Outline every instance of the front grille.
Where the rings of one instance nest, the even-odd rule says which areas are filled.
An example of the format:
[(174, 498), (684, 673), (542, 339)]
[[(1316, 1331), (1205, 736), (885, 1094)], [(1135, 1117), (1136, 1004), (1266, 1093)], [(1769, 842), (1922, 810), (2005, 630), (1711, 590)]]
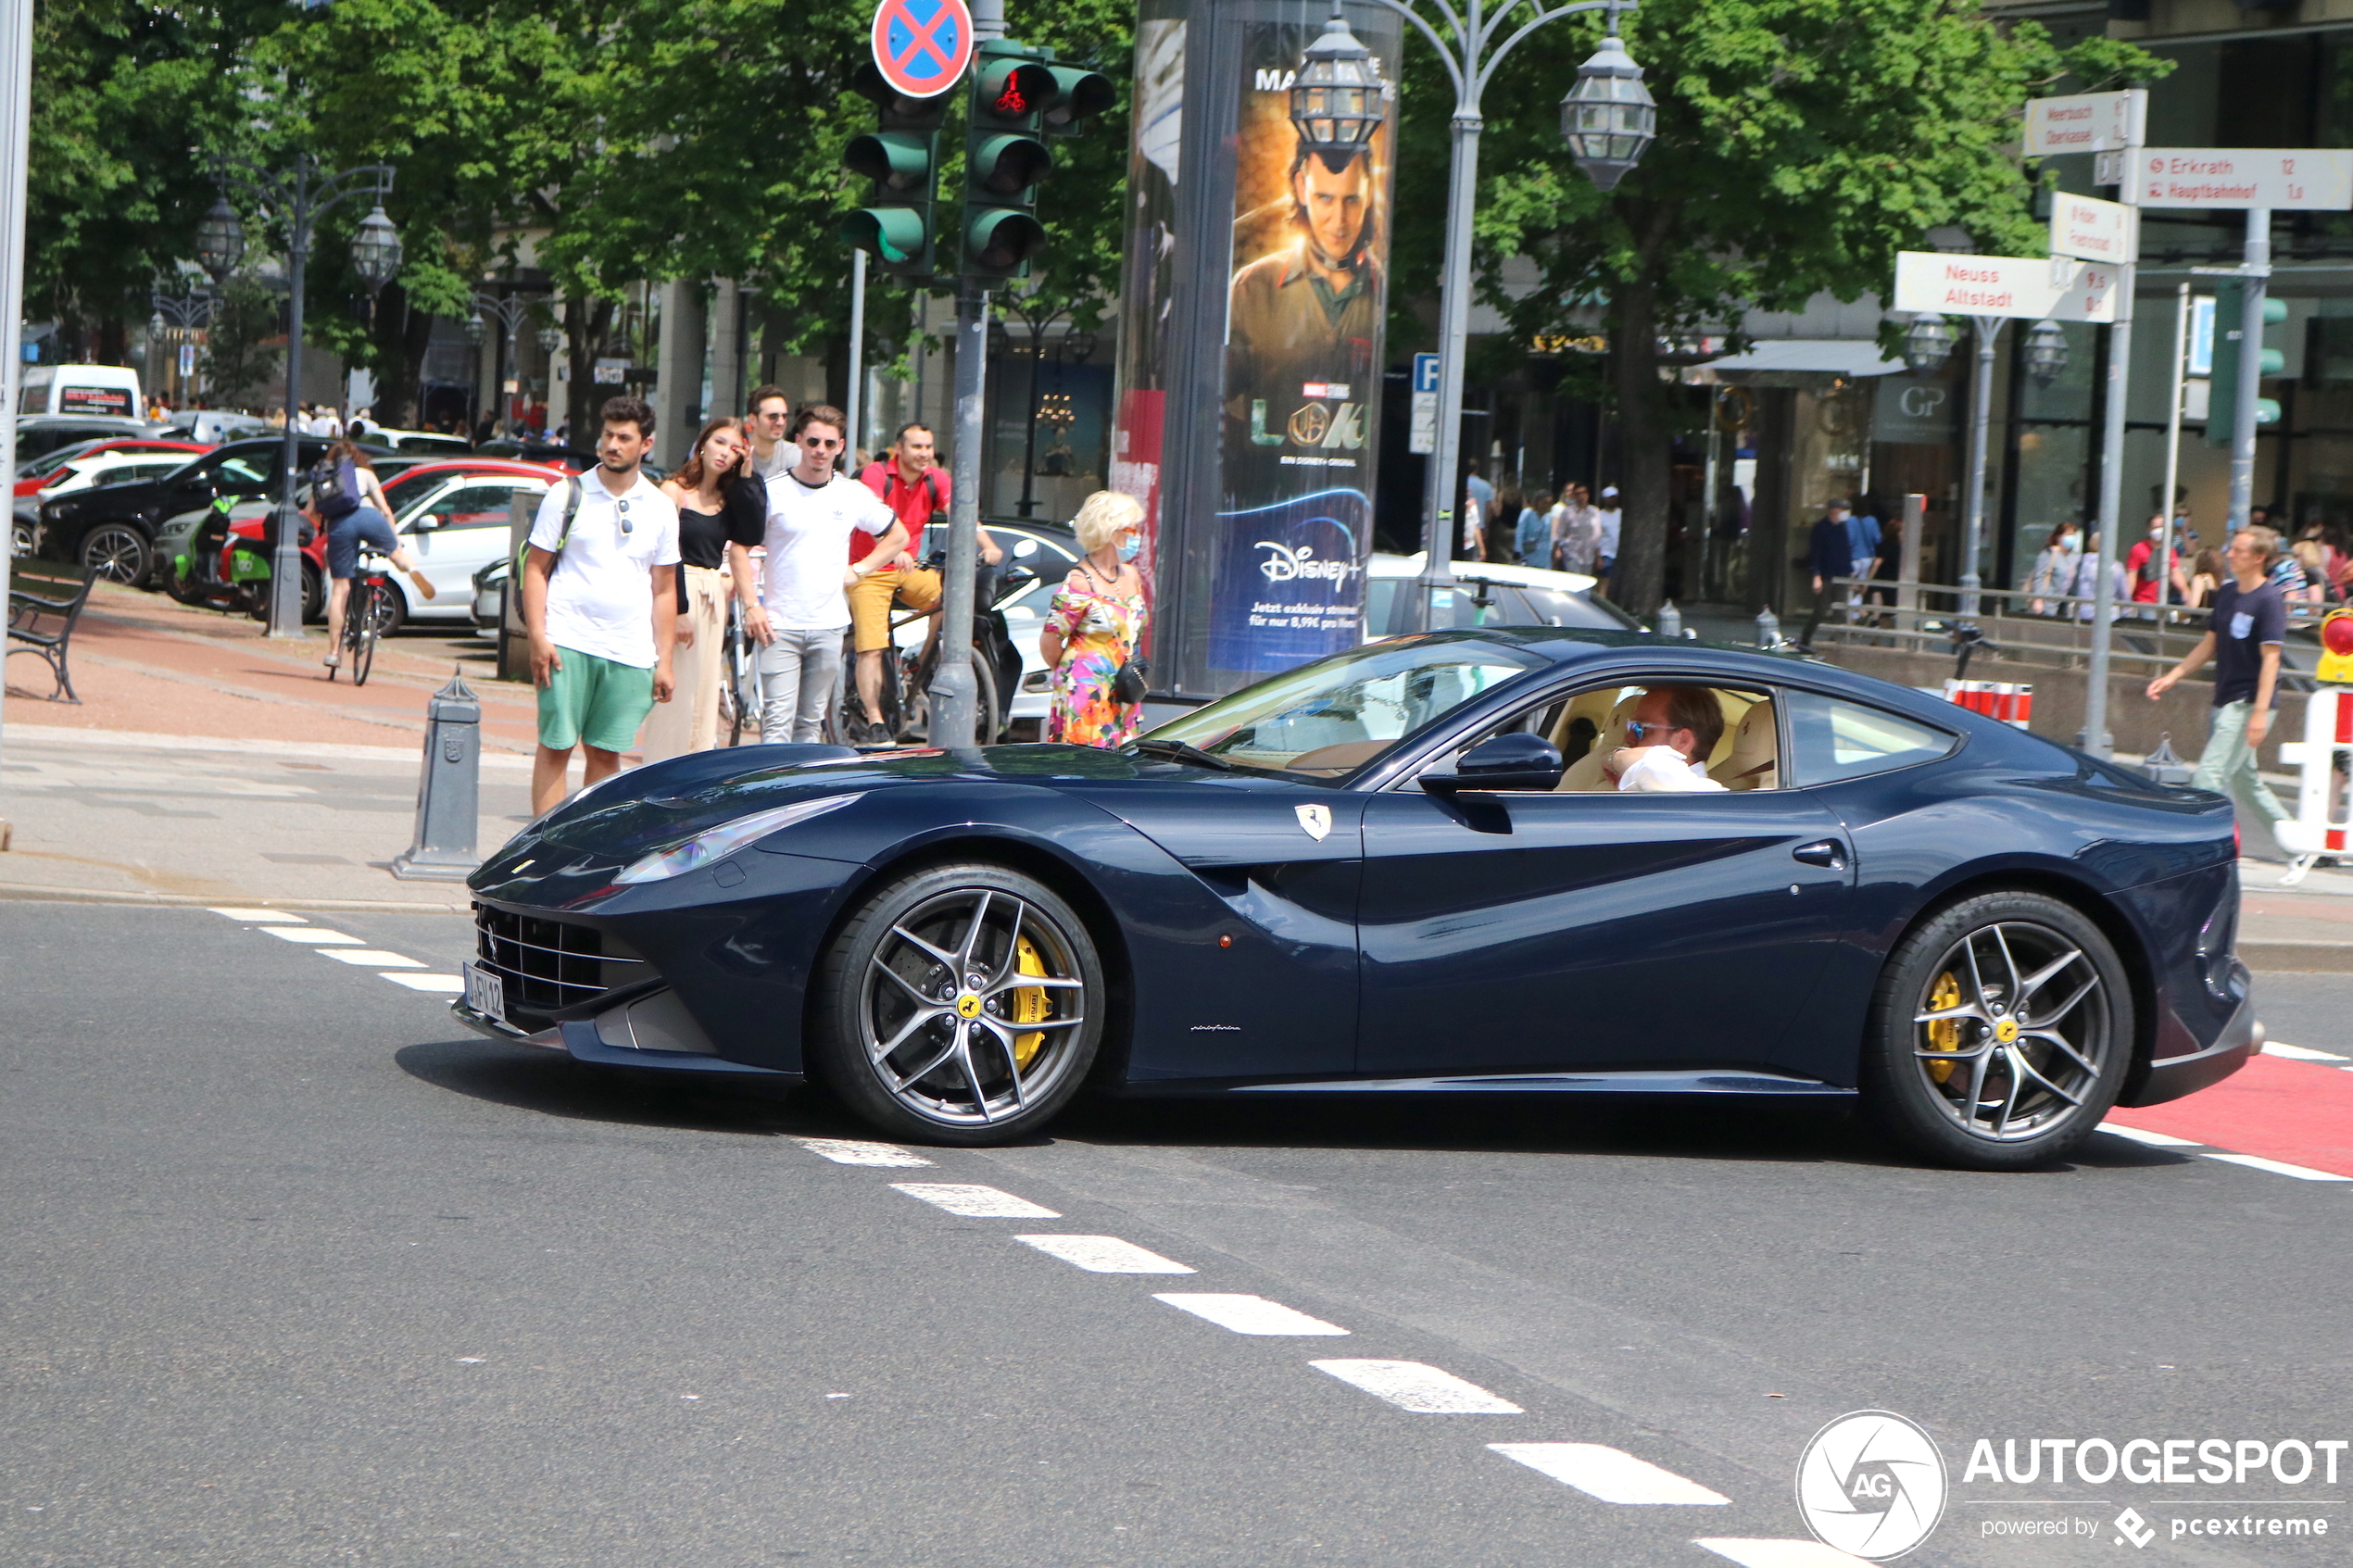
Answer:
[(500, 975), (510, 1022), (522, 1022), (516, 1014), (544, 1015), (590, 1000), (607, 991), (635, 982), (649, 973), (646, 962), (615, 938), (593, 927), (475, 904), (478, 966)]

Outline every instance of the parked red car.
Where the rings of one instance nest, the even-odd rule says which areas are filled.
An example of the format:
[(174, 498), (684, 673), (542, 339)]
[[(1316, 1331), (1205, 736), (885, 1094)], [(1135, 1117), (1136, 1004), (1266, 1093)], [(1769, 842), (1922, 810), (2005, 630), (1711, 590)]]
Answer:
[(102, 438), (57, 449), (22, 465), (15, 481), (14, 495), (18, 499), (34, 495), (62, 476), (67, 465), (78, 459), (108, 453), (175, 453), (197, 456), (212, 449), (208, 445), (181, 441), (141, 438)]

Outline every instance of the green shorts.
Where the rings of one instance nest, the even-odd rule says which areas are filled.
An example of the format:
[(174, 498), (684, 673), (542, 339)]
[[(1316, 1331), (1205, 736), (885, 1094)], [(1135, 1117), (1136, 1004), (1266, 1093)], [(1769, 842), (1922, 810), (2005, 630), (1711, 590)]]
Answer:
[(550, 684), (537, 692), (539, 740), (543, 746), (567, 752), (579, 744), (618, 754), (634, 748), (638, 730), (654, 707), (653, 669), (630, 666), (568, 648), (559, 648), (560, 668), (552, 673)]

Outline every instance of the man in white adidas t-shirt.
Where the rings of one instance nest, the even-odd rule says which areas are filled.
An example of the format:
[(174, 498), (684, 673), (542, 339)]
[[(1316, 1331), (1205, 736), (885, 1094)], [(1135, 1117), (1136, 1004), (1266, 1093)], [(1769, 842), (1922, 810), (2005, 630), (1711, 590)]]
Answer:
[(538, 689), (539, 743), (534, 764), (533, 808), (537, 816), (562, 803), (572, 752), (585, 747), (584, 787), (616, 772), (655, 702), (671, 698), (679, 521), (674, 505), (642, 474), (641, 463), (652, 439), (654, 413), (641, 399), (622, 395), (603, 405), (598, 468), (577, 482), (578, 501), (565, 520), (572, 484), (551, 485), (537, 512), (521, 582), (533, 678)]
[[(875, 493), (837, 469), (848, 420), (839, 409), (817, 403), (797, 412), (788, 434), (799, 456), (792, 468), (769, 478), (762, 605), (746, 615), (749, 632), (765, 645), (758, 659), (764, 695), (761, 728), (764, 742), (816, 741), (841, 673), (842, 645), (851, 620), (845, 587), (891, 562), (900, 549), (896, 515)], [(747, 547), (731, 544), (730, 553), (748, 563)], [(863, 549), (851, 549), (851, 534), (862, 535)]]

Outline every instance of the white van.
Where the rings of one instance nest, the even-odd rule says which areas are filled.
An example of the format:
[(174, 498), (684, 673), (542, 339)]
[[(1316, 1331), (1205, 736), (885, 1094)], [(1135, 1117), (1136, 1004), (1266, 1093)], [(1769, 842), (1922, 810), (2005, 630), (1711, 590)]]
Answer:
[(99, 415), (135, 419), (143, 417), (145, 411), (138, 375), (130, 368), (82, 364), (33, 366), (25, 370), (19, 408), (19, 414), (61, 414)]

